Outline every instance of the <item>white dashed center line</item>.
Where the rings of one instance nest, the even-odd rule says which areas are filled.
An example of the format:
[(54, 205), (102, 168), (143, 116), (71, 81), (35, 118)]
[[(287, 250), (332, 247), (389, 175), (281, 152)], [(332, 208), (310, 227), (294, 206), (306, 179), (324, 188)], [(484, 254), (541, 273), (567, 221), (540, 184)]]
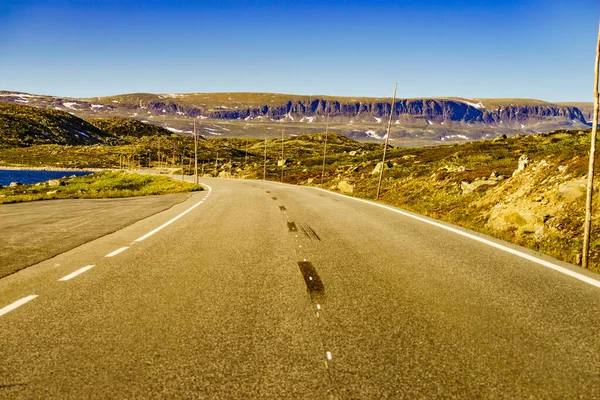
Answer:
[(127, 245), (126, 247), (122, 247), (104, 256), (107, 257), (112, 257), (119, 254), (120, 253), (128, 249), (129, 248)]
[(37, 295), (30, 295), (15, 302), (1, 309), (0, 310), (0, 316), (1, 316), (8, 313), (8, 312), (12, 311), (17, 308), (38, 297)]
[(87, 271), (95, 266), (96, 265), (88, 265), (84, 267), (83, 267), (78, 270), (59, 279), (59, 281), (67, 281)]

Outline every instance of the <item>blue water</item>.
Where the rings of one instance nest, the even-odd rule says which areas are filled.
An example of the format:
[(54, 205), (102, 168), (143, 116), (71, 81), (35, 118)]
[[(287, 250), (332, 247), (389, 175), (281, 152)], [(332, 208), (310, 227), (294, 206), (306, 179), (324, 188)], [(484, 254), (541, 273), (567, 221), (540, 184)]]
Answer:
[(68, 177), (74, 175), (80, 176), (90, 174), (93, 172), (81, 171), (55, 171), (33, 170), (0, 170), (0, 185), (7, 186), (12, 182), (18, 181), (23, 184), (29, 184), (46, 181), (52, 179), (58, 179), (66, 176)]

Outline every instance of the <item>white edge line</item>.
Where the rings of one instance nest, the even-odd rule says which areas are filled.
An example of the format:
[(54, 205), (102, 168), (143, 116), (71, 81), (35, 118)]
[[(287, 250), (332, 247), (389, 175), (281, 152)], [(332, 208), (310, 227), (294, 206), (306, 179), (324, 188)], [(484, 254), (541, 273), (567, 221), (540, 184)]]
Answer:
[[(134, 242), (139, 242), (144, 240), (158, 232), (177, 220), (203, 203), (204, 199), (203, 199), (198, 202), (189, 208), (158, 227), (142, 236), (135, 240)], [(211, 187), (205, 184), (201, 184), (209, 189), (209, 195), (212, 190)]]
[(122, 247), (104, 256), (107, 257), (111, 257), (115, 256), (120, 253), (128, 249), (129, 248), (127, 245), (126, 247)]
[(363, 199), (349, 196), (333, 192), (321, 188), (311, 187), (314, 189), (338, 196), (351, 199), (368, 204), (389, 210), (413, 219), (426, 223), (471, 239), (527, 260), (536, 263), (584, 282), (596, 287), (600, 288), (600, 281), (550, 262), (522, 252), (520, 251), (492, 241), (446, 225), (435, 221), (406, 212), (393, 207)]
[(0, 316), (1, 316), (8, 313), (8, 312), (12, 311), (17, 308), (38, 297), (38, 295), (31, 295), (16, 301), (13, 303), (1, 309), (0, 310)]
[(87, 271), (95, 266), (96, 265), (88, 265), (86, 266), (81, 268), (77, 270), (72, 273), (65, 276), (59, 279), (59, 281), (67, 281)]

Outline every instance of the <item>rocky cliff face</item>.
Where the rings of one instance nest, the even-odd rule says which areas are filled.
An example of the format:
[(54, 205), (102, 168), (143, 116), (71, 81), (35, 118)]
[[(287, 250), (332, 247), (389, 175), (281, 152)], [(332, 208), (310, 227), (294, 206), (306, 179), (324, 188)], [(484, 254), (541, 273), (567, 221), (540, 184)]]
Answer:
[[(401, 99), (395, 103), (393, 115), (396, 119), (405, 117), (417, 119), (422, 119), (437, 123), (448, 122), (480, 123), (484, 124), (517, 123), (524, 123), (551, 118), (558, 118), (585, 123), (585, 119), (581, 111), (575, 107), (554, 105), (549, 103), (541, 105), (535, 104), (530, 105), (512, 104), (489, 109), (480, 103), (471, 103), (454, 100), (443, 100), (433, 99), (413, 100)], [(332, 117), (345, 117), (349, 118), (364, 117), (389, 118), (391, 107), (391, 102), (363, 102), (345, 103), (333, 100), (317, 99), (299, 101), (289, 101), (285, 104), (272, 106), (266, 105), (241, 109), (215, 109), (211, 110), (181, 105), (174, 102), (153, 101), (146, 104), (147, 109), (152, 110), (157, 113), (170, 114), (180, 113), (192, 117), (201, 116), (214, 119), (251, 119), (262, 117), (273, 119), (280, 119), (288, 117), (297, 118), (318, 116), (322, 117), (328, 114)]]

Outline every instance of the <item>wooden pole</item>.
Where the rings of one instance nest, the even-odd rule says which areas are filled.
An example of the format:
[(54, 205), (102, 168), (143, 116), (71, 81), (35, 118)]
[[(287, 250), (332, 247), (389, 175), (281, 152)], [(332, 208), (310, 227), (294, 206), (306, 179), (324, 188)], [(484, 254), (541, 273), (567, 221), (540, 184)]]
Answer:
[(267, 139), (265, 134), (264, 147), (264, 157), (263, 176), (263, 181), (266, 180), (266, 171), (267, 153)]
[(392, 104), (391, 105), (390, 115), (388, 125), (386, 137), (384, 148), (382, 163), (377, 190), (376, 199), (377, 201), (380, 196), (380, 191), (384, 168), (385, 170), (385, 163), (386, 153), (388, 145), (390, 134), (392, 119), (394, 112), (395, 101), (397, 88), (397, 82), (395, 86)]
[(591, 231), (592, 209), (593, 184), (594, 176), (595, 151), (599, 113), (599, 107), (600, 101), (598, 89), (599, 81), (600, 57), (600, 26), (599, 24), (598, 37), (598, 42), (596, 51), (595, 68), (594, 93), (594, 110), (592, 124), (591, 139), (589, 161), (588, 178), (586, 196), (586, 213), (584, 225), (584, 237), (582, 255), (582, 265), (584, 268), (588, 268), (589, 260), (589, 251)]
[(281, 146), (281, 161), (282, 165), (281, 166), (281, 175), (280, 182), (283, 182), (284, 166), (285, 166), (284, 155), (284, 129), (282, 129)]
[(329, 115), (329, 111), (327, 114), (326, 124), (326, 128), (324, 146), (323, 160), (322, 169), (321, 185), (323, 185), (324, 181), (324, 174), (326, 159), (326, 153), (328, 134), (328, 129)]
[(218, 175), (218, 152), (217, 150), (215, 161), (215, 177), (219, 176)]
[(194, 168), (194, 176), (195, 174), (194, 180), (195, 184), (198, 184), (198, 139), (196, 129), (196, 122), (194, 119), (194, 153), (195, 157)]

